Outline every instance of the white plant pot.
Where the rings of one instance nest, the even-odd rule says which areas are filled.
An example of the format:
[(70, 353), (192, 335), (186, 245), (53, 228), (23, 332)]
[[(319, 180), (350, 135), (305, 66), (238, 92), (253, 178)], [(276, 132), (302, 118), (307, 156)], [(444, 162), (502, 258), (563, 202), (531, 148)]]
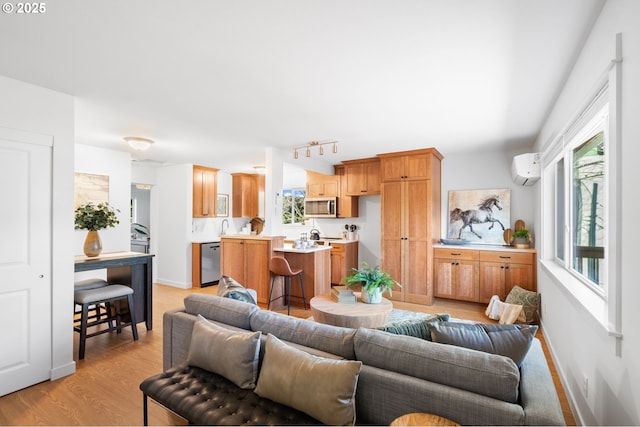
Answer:
[(381, 303), (382, 301), (382, 291), (378, 288), (375, 289), (370, 292), (367, 292), (363, 287), (361, 294), (361, 298), (364, 303), (374, 304)]

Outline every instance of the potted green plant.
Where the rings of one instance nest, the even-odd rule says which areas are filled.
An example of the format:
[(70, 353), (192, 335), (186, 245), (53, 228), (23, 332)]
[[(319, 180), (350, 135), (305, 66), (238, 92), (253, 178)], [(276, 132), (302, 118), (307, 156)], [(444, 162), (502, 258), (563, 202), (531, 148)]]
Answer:
[(372, 267), (362, 260), (360, 269), (353, 268), (353, 273), (344, 279), (347, 287), (362, 285), (362, 292), (361, 296), (364, 303), (380, 303), (382, 300), (382, 293), (388, 291), (391, 296), (394, 286), (402, 286), (390, 276), (387, 272), (380, 270), (379, 266)]
[(513, 246), (517, 248), (530, 248), (530, 234), (528, 229), (525, 227), (517, 230), (513, 233)]
[(91, 257), (98, 256), (102, 250), (102, 243), (98, 231), (109, 227), (113, 227), (119, 223), (115, 210), (110, 207), (108, 203), (100, 203), (96, 205), (92, 203), (87, 203), (76, 208), (75, 213), (75, 229), (84, 229), (88, 230), (83, 249), (86, 256)]

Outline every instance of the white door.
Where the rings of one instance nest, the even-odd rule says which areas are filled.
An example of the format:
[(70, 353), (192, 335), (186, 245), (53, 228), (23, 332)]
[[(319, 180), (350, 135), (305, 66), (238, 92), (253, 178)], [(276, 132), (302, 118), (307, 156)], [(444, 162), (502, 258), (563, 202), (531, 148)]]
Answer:
[(52, 156), (51, 137), (26, 133), (0, 128), (0, 348), (0, 396), (49, 379), (51, 366), (51, 216)]

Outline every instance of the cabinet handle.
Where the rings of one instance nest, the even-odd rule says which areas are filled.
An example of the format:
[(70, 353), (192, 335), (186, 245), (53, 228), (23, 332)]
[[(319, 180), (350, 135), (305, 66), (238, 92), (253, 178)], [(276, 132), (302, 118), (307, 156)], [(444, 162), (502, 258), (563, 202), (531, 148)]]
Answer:
[(504, 265), (499, 268), (504, 269), (505, 269), (505, 266)]
[(504, 267), (507, 271), (509, 268), (508, 264), (507, 266)]
[(460, 253), (451, 253), (452, 256), (459, 256), (462, 254)]
[(499, 256), (499, 258), (504, 259), (511, 259), (511, 256)]

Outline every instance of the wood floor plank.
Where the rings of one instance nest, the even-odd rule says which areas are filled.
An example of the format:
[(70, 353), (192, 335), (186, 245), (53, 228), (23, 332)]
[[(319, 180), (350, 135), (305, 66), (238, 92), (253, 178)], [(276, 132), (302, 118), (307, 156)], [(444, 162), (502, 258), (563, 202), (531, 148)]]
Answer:
[[(182, 289), (156, 284), (154, 288), (154, 331), (147, 331), (142, 325), (138, 328), (139, 340), (134, 342), (129, 327), (120, 334), (110, 333), (88, 339), (85, 359), (77, 362), (77, 373), (55, 381), (49, 381), (0, 397), (0, 425), (58, 425), (83, 425), (87, 426), (108, 425), (142, 425), (142, 394), (138, 387), (143, 379), (162, 371), (162, 314), (167, 310), (181, 306), (183, 298), (193, 292), (209, 294), (216, 294), (217, 287)], [(478, 321), (486, 321), (483, 305), (443, 300), (437, 300), (433, 307), (394, 302), (394, 308), (431, 313), (448, 313), (455, 317)], [(155, 404), (149, 403), (149, 425), (186, 425), (186, 421)], [(551, 362), (544, 338), (539, 335), (559, 393), (567, 426), (576, 424), (554, 367)], [(310, 310), (292, 309), (292, 316), (305, 318), (311, 316)], [(77, 334), (74, 334), (74, 354), (76, 358), (78, 349)]]

